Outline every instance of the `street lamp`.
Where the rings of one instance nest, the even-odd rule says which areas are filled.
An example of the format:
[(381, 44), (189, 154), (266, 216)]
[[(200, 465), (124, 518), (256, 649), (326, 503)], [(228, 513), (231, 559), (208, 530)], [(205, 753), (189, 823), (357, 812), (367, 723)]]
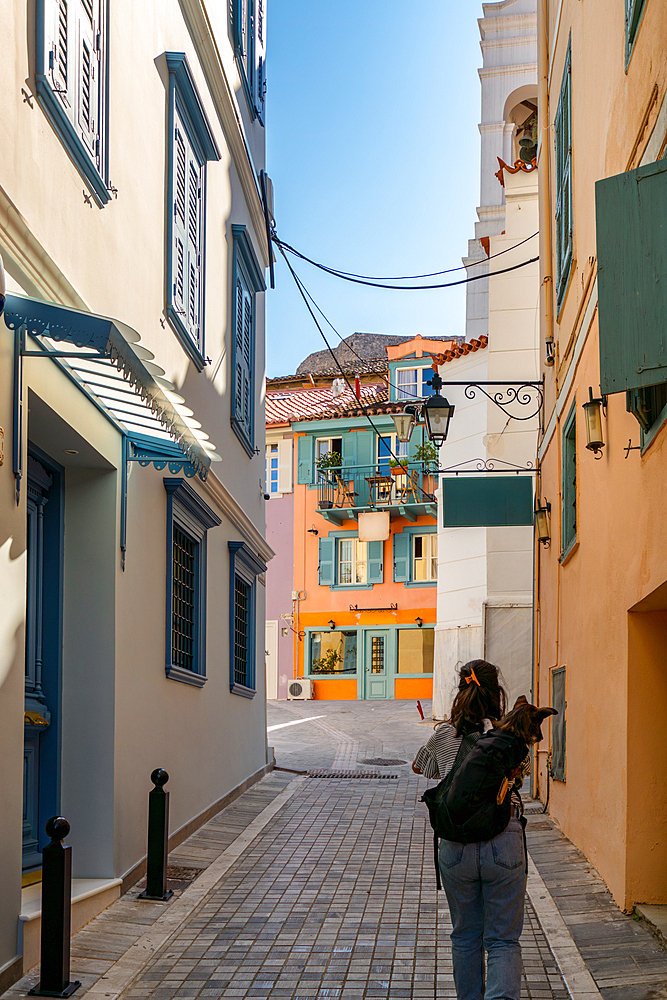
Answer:
[(550, 517), (551, 505), (546, 499), (542, 505), (538, 499), (535, 511), (535, 522), (538, 541), (542, 543), (546, 546), (550, 544)]
[(397, 440), (402, 443), (409, 442), (415, 423), (415, 406), (406, 406), (403, 412), (391, 414), (394, 422), (396, 430)]
[(604, 445), (602, 429), (602, 410), (605, 404), (605, 397), (593, 399), (592, 387), (589, 387), (589, 401), (583, 404), (585, 420), (587, 443), (587, 449), (593, 451), (596, 459), (601, 458)]
[(333, 630), (335, 629), (336, 625), (335, 621), (331, 620), (326, 624), (328, 624), (330, 629)]
[(434, 389), (434, 395), (428, 397), (424, 403), (422, 413), (424, 418), (429, 439), (439, 448), (446, 440), (450, 421), (453, 415), (455, 407), (445, 398), (440, 395), (439, 391), (444, 384), (436, 371), (431, 378), (427, 383)]

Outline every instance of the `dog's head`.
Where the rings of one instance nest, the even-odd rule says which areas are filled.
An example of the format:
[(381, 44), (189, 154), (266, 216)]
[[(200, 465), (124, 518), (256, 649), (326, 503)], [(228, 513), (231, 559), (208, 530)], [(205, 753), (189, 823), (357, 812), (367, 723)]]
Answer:
[(513, 708), (503, 718), (498, 725), (499, 729), (510, 732), (521, 739), (529, 746), (541, 741), (543, 737), (541, 729), (542, 723), (548, 716), (558, 714), (557, 710), (550, 707), (539, 708), (530, 704), (524, 696), (520, 696), (516, 701)]

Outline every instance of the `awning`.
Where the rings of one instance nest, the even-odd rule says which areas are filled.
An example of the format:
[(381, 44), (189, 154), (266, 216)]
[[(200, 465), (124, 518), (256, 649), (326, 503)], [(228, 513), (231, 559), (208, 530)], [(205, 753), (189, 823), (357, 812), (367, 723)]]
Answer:
[[(7, 294), (4, 315), (5, 324), (15, 332), (17, 340), (17, 365), (22, 357), (52, 357), (130, 441), (136, 440), (145, 458), (142, 464), (148, 464), (149, 456), (162, 456), (168, 461), (182, 455), (201, 478), (205, 479), (212, 461), (221, 460), (199, 424), (161, 368), (154, 364), (154, 355), (139, 343), (141, 335), (118, 320), (14, 294)], [(26, 346), (25, 333), (36, 339), (40, 349), (35, 352)]]

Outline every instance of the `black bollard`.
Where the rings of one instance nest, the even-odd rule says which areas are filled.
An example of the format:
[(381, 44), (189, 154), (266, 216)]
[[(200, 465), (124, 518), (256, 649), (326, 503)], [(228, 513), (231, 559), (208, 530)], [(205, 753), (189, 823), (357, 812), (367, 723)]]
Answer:
[(29, 991), (29, 995), (47, 997), (70, 997), (80, 985), (79, 981), (70, 982), (71, 874), (71, 847), (63, 845), (61, 841), (69, 834), (70, 826), (64, 817), (52, 817), (46, 824), (46, 832), (52, 841), (42, 850), (41, 968), (39, 985)]
[(149, 794), (147, 873), (146, 889), (137, 898), (151, 900), (168, 900), (174, 893), (167, 889), (168, 828), (169, 818), (169, 794), (163, 787), (169, 779), (169, 775), (164, 769), (158, 768), (151, 773), (151, 780), (155, 786)]

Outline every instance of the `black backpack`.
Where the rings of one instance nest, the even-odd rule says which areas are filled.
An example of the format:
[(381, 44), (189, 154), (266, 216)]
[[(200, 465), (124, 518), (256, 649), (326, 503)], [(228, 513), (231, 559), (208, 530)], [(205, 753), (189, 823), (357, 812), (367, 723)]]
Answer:
[(437, 882), (440, 889), (440, 877), (438, 861), (438, 838), (465, 844), (491, 840), (508, 826), (512, 809), (510, 788), (499, 805), (497, 799), (504, 778), (525, 759), (528, 749), (524, 741), (508, 732), (493, 729), (480, 737), (475, 733), (463, 738), (453, 766), (444, 779), (437, 785), (425, 791), (422, 797), (428, 808), (430, 822), (434, 832), (434, 847)]

